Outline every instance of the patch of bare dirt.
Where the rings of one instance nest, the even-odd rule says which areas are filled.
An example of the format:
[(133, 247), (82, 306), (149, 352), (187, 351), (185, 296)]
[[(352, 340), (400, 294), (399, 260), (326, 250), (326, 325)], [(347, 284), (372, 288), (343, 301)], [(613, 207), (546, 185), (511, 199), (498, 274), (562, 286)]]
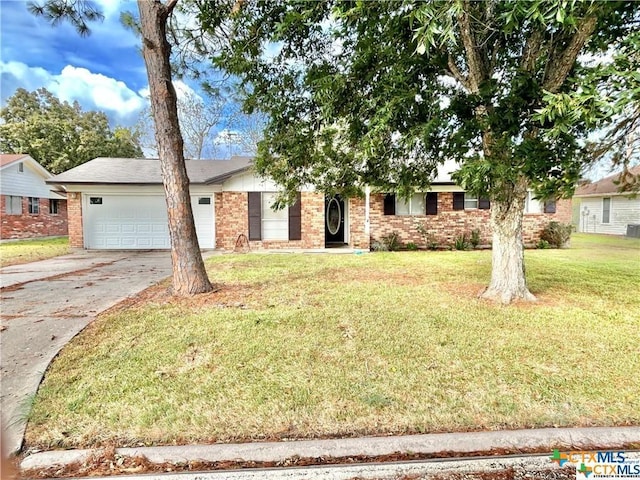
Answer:
[(126, 299), (102, 313), (105, 314), (119, 312), (127, 309), (141, 307), (151, 304), (177, 306), (186, 311), (198, 311), (205, 308), (237, 308), (244, 309), (249, 308), (248, 300), (255, 297), (259, 290), (253, 286), (244, 284), (216, 284), (213, 291), (186, 297), (172, 295), (170, 287), (168, 282), (162, 282)]

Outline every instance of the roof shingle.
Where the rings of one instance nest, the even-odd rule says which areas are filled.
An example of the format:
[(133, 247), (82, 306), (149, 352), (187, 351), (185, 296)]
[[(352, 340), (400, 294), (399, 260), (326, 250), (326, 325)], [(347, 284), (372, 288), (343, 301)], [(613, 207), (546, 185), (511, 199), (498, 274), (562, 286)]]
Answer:
[[(160, 164), (159, 159), (151, 159), (113, 158), (99, 157), (53, 177), (46, 183), (61, 184), (162, 184)], [(214, 184), (219, 183), (233, 174), (247, 170), (253, 165), (253, 158), (236, 156), (228, 160), (186, 160), (185, 163), (190, 183), (195, 184)]]
[[(585, 196), (590, 196), (618, 194), (625, 194), (625, 192), (620, 192), (619, 190), (620, 186), (615, 183), (620, 179), (621, 172), (611, 175), (593, 183), (583, 185), (577, 188), (574, 196), (578, 197)], [(632, 175), (640, 175), (640, 165), (628, 169)]]
[(24, 157), (25, 157), (29, 156), (25, 154), (0, 154), (0, 167), (3, 167), (20, 159)]

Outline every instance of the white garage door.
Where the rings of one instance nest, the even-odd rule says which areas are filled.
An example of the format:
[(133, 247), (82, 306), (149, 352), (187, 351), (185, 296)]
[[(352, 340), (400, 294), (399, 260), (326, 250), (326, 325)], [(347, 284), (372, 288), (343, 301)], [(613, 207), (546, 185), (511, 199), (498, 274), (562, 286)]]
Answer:
[[(84, 222), (85, 247), (91, 249), (170, 249), (170, 243), (165, 198), (161, 196), (104, 195), (92, 194), (85, 197), (83, 218)], [(200, 248), (215, 248), (213, 201), (212, 196), (192, 196), (192, 205)]]

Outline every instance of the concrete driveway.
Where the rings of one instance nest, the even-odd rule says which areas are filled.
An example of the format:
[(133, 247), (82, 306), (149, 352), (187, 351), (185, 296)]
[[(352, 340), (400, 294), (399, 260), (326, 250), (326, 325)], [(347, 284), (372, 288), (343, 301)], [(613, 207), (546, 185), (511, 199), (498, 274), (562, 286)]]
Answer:
[(171, 260), (169, 251), (121, 252), (82, 252), (47, 260), (0, 269), (0, 297), (1, 301), (0, 320), (0, 381), (3, 440), (5, 452), (15, 452), (21, 448), (29, 408), (46, 368), (61, 348), (96, 317), (102, 311), (171, 275)]

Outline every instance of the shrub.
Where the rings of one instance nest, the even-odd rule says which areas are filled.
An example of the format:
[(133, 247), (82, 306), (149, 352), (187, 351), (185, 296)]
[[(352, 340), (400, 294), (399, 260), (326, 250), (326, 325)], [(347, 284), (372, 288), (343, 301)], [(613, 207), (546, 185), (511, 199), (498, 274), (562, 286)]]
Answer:
[(468, 250), (472, 247), (468, 240), (466, 233), (455, 238), (454, 243), (454, 248), (457, 250)]
[(399, 250), (400, 246), (399, 236), (397, 232), (394, 232), (382, 237), (381, 241), (388, 251), (395, 251)]
[(546, 249), (550, 248), (550, 245), (548, 241), (541, 239), (540, 239), (536, 246), (537, 249)]
[(414, 251), (418, 250), (418, 245), (413, 242), (408, 242), (406, 245), (406, 249), (410, 251)]
[(374, 241), (371, 245), (371, 250), (375, 252), (379, 252), (388, 251), (388, 248), (382, 242), (378, 241)]
[(430, 250), (438, 250), (438, 243), (435, 239), (435, 236), (427, 229), (426, 224), (416, 220), (416, 229), (423, 239), (425, 247)]
[(541, 240), (547, 241), (550, 246), (558, 248), (565, 246), (569, 241), (572, 230), (572, 224), (565, 224), (555, 221), (550, 221), (541, 234)]
[(473, 229), (471, 233), (470, 239), (470, 243), (473, 248), (476, 248), (480, 243), (481, 242), (480, 231), (479, 229)]

